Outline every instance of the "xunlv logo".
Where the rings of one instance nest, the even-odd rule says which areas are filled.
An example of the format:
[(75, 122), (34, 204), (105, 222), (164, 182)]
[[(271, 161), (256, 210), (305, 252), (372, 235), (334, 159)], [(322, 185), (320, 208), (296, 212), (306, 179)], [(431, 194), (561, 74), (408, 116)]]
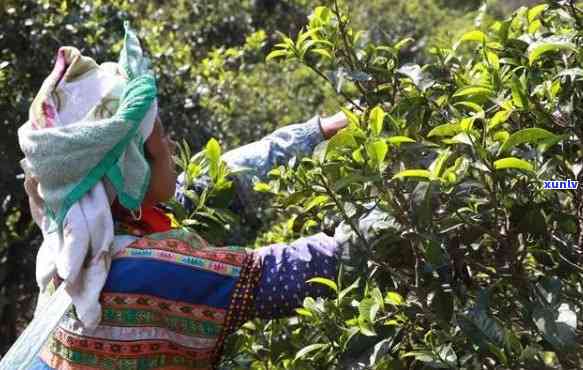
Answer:
[(567, 180), (557, 180), (553, 181), (549, 180), (546, 180), (542, 183), (544, 183), (544, 189), (566, 189), (575, 190), (579, 187), (578, 186), (579, 181)]

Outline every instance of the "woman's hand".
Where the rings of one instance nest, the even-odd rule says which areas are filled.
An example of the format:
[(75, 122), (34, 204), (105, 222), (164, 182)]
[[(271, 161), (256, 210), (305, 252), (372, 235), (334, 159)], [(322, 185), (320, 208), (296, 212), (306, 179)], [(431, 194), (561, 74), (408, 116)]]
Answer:
[(29, 199), (29, 205), (31, 214), (36, 224), (41, 227), (44, 216), (43, 207), (44, 201), (40, 196), (38, 192), (38, 182), (36, 178), (29, 176), (25, 176), (24, 187)]
[(346, 116), (343, 112), (339, 112), (334, 115), (330, 117), (322, 118), (321, 121), (321, 127), (323, 135), (324, 135), (325, 139), (329, 139), (335, 135), (338, 131), (347, 126), (348, 121)]
[(362, 259), (366, 259), (371, 247), (373, 248), (381, 236), (387, 237), (390, 234), (395, 239), (399, 239), (402, 227), (390, 213), (381, 209), (373, 203), (369, 203), (363, 206), (367, 210), (358, 220), (344, 221), (337, 226), (334, 234), (334, 238), (339, 245), (340, 257), (345, 264), (355, 266), (361, 263)]

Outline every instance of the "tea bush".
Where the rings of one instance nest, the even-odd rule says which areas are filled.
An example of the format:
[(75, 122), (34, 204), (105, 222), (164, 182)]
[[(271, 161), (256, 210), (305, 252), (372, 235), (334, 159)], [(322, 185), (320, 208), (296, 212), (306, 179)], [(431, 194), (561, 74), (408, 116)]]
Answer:
[(544, 180), (583, 180), (583, 56), (580, 52), (583, 40), (583, 10), (578, 2), (567, 0), (520, 8), (505, 20), (493, 22), (487, 29), (466, 31), (452, 46), (431, 48), (432, 61), (422, 65), (402, 62), (400, 51), (410, 40), (389, 44), (373, 43), (352, 25), (348, 10), (336, 0), (314, 9), (307, 26), (295, 37), (283, 37), (266, 59), (305, 64), (349, 102), (359, 102), (354, 112), (346, 111), (351, 124), (316, 150), (313, 157), (272, 171), (270, 183), (256, 187), (273, 195), (283, 222), (264, 235), (260, 242), (286, 240), (323, 229), (342, 220), (353, 226), (371, 203), (393, 216), (376, 241), (362, 246), (358, 268), (340, 273), (338, 281), (318, 280), (337, 293), (333, 300), (307, 298), (293, 319), (248, 323), (231, 342), (230, 357), (224, 361), (225, 368), (286, 369), (372, 368), (377, 369), (577, 369), (583, 367), (583, 334), (580, 323), (583, 306), (583, 191), (579, 190), (547, 190)]
[(494, 21), (517, 1), (482, 4), (475, 1), (383, 0), (334, 2), (306, 0), (143, 1), (8, 1), (0, 2), (0, 108), (4, 133), (0, 139), (0, 323), (0, 353), (5, 350), (30, 318), (35, 296), (34, 257), (40, 236), (31, 223), (18, 169), (16, 130), (27, 118), (29, 104), (51, 67), (58, 45), (75, 45), (99, 61), (114, 60), (121, 44), (123, 19), (131, 19), (151, 56), (159, 82), (162, 121), (196, 150), (205, 149), (200, 167), (216, 164), (215, 182), (220, 184), (193, 215), (181, 215), (178, 220), (198, 230), (232, 221), (220, 206), (222, 186), (229, 188), (217, 158), (216, 137), (226, 149), (257, 139), (280, 125), (301, 121), (322, 110), (330, 112), (350, 101), (359, 107), (349, 114), (352, 125), (319, 149), (313, 158), (272, 171), (272, 182), (257, 187), (270, 192), (275, 204), (255, 244), (284, 241), (321, 230), (331, 232), (339, 221), (354, 222), (371, 202), (392, 214), (395, 220), (373, 245), (364, 246), (359, 268), (341, 273), (337, 282), (318, 280), (337, 292), (335, 300), (307, 299), (295, 318), (249, 323), (229, 341), (222, 367), (232, 369), (426, 368), (509, 369), (581, 368), (581, 289), (582, 202), (580, 190), (545, 191), (540, 180), (581, 178), (581, 8), (575, 1), (556, 1), (529, 9), (521, 8), (506, 21)]

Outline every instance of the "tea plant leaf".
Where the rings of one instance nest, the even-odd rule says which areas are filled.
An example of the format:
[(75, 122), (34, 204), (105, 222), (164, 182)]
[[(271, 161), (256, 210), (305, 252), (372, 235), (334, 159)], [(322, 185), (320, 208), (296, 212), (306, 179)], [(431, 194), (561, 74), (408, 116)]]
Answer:
[(316, 283), (327, 286), (333, 290), (337, 293), (338, 293), (338, 288), (337, 284), (333, 281), (332, 280), (320, 277), (316, 277), (308, 280), (305, 282), (312, 283)]
[(560, 39), (548, 39), (533, 44), (529, 47), (528, 52), (528, 57), (530, 66), (537, 61), (545, 54), (549, 52), (566, 51), (578, 52), (576, 45), (569, 41), (564, 40)]
[(501, 159), (494, 162), (494, 168), (498, 170), (503, 169), (517, 169), (524, 170), (530, 172), (534, 172), (534, 168), (531, 164), (524, 160), (513, 157), (509, 157), (507, 158)]
[(504, 143), (498, 152), (501, 153), (507, 151), (516, 146), (525, 143), (534, 143), (539, 141), (546, 140), (556, 139), (558, 136), (544, 129), (540, 128), (527, 128), (511, 134), (509, 138)]

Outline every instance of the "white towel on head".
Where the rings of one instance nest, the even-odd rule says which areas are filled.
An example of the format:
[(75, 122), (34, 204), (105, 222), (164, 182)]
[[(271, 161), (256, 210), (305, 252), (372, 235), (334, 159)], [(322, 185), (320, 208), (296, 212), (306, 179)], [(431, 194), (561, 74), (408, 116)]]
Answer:
[[(101, 306), (99, 302), (99, 295), (106, 281), (114, 252), (114, 225), (110, 205), (116, 197), (115, 189), (102, 179), (97, 184), (69, 209), (63, 221), (63, 236), (53, 229), (53, 224), (44, 216), (42, 203), (35, 205), (35, 220), (42, 231), (44, 238), (37, 256), (36, 279), (41, 291), (45, 291), (53, 279), (57, 276), (64, 281), (66, 291), (71, 297), (77, 316), (86, 330), (93, 330), (101, 321)], [(84, 104), (65, 104), (56, 114), (55, 127), (63, 127), (92, 116), (96, 105), (106, 96), (118, 96), (123, 90), (123, 81), (113, 73), (115, 63), (106, 63), (107, 68), (92, 72), (78, 80), (71, 82), (60, 82), (59, 89), (61, 96), (70, 101), (70, 97), (78, 97), (84, 90), (86, 94)], [(151, 134), (157, 114), (157, 103), (154, 102), (141, 123), (140, 130), (142, 137), (147, 138)], [(41, 202), (44, 195), (39, 185), (36, 191)], [(36, 310), (42, 307), (40, 300)], [(23, 168), (28, 163), (24, 159)]]
[[(40, 184), (32, 191), (27, 185), (27, 192), (34, 192), (35, 209), (33, 215), (43, 232), (44, 239), (37, 258), (37, 280), (42, 293), (49, 293), (49, 284), (56, 277), (61, 278), (84, 328), (91, 329), (98, 325), (101, 317), (100, 294), (106, 281), (115, 247), (114, 225), (110, 205), (115, 196), (121, 205), (129, 209), (139, 209), (148, 188), (150, 169), (143, 150), (144, 143), (152, 131), (157, 112), (155, 79), (143, 54), (136, 34), (126, 21), (124, 43), (118, 63), (107, 62), (100, 65), (73, 47), (63, 47), (59, 49), (53, 70), (43, 83), (29, 111), (29, 120), (18, 130), (20, 147), (26, 157), (21, 163), (28, 177), (35, 177)], [(43, 305), (40, 298), (37, 310)]]

